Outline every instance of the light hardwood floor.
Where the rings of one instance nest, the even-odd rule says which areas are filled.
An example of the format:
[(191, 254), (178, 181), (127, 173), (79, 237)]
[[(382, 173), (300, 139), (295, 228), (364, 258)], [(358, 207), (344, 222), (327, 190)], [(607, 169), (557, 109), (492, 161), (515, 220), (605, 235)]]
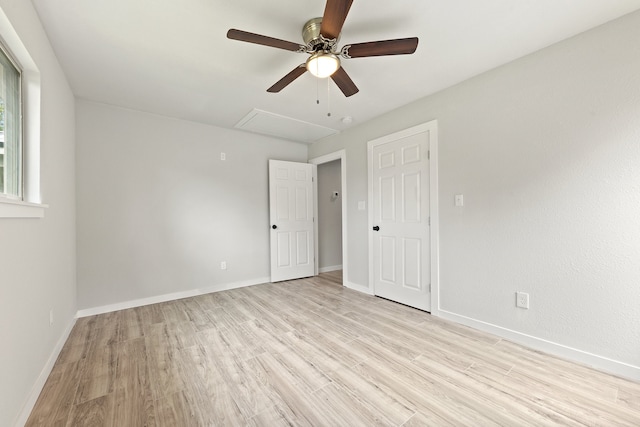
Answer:
[(640, 426), (640, 385), (528, 349), (496, 337), (438, 319), (420, 311), (343, 288), (339, 273), (326, 273), (317, 278), (255, 286), (79, 319), (62, 351), (28, 421), (27, 426), (311, 426), (459, 426), (494, 426), (557, 425)]

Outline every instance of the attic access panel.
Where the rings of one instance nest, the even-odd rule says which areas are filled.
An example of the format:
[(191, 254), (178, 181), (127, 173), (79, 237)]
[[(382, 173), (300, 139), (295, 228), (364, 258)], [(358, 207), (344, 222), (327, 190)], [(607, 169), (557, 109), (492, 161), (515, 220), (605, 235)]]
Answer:
[(304, 143), (310, 144), (328, 136), (339, 134), (338, 130), (276, 114), (257, 109), (254, 109), (236, 124), (234, 128), (246, 131)]

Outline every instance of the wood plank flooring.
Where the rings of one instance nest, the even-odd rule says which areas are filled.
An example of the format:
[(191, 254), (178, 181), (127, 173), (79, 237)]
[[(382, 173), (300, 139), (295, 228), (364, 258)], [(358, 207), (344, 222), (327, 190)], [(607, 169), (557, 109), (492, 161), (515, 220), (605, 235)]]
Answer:
[(640, 426), (640, 385), (528, 349), (493, 336), (435, 318), (423, 312), (341, 287), (340, 271), (309, 279), (260, 285), (79, 319), (62, 351), (28, 421), (27, 426), (401, 426), (537, 426), (556, 425), (579, 426)]

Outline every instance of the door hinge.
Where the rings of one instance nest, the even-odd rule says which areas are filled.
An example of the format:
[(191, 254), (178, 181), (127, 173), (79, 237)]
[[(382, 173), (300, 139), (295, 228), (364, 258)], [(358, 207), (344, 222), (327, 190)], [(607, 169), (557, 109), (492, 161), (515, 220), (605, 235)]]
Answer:
[(429, 292), (431, 292), (431, 282), (429, 285)]
[(430, 150), (428, 150), (427, 154), (427, 158), (430, 159)]
[(428, 218), (428, 224), (430, 227), (431, 224), (431, 220), (429, 216)]

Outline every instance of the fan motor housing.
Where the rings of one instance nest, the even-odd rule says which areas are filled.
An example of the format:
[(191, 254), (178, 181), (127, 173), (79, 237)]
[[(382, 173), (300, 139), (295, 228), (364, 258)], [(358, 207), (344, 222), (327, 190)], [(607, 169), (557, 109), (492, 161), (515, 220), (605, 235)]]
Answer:
[(315, 50), (319, 49), (326, 50), (325, 47), (328, 43), (331, 48), (337, 44), (340, 37), (330, 41), (324, 38), (320, 33), (321, 29), (322, 17), (319, 17), (308, 20), (304, 25), (302, 31), (302, 37), (305, 44), (309, 47), (313, 47)]

